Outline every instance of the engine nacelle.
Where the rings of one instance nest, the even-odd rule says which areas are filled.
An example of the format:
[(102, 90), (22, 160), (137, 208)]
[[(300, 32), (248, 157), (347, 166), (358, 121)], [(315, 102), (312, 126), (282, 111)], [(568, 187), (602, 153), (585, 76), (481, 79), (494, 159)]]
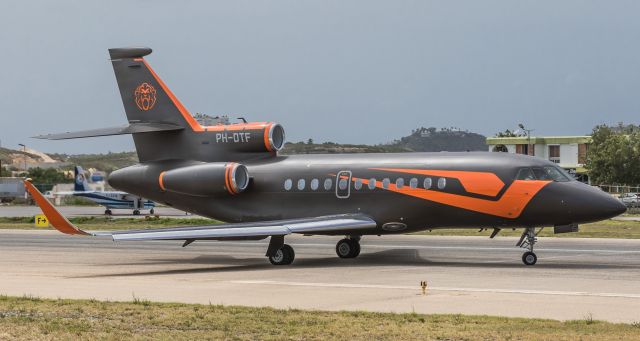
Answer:
[(234, 195), (240, 193), (246, 189), (249, 183), (249, 175), (246, 166), (232, 162), (215, 162), (183, 167), (167, 171), (161, 172), (158, 178), (158, 185), (163, 191), (172, 192), (195, 196), (215, 196), (225, 194), (229, 194)]
[(285, 143), (285, 132), (283, 127), (279, 124), (270, 122), (271, 123), (245, 123), (222, 125), (203, 127), (204, 130), (210, 134), (210, 143), (220, 146), (224, 146), (226, 150), (234, 152), (249, 152), (253, 153), (258, 152), (275, 152), (281, 149)]

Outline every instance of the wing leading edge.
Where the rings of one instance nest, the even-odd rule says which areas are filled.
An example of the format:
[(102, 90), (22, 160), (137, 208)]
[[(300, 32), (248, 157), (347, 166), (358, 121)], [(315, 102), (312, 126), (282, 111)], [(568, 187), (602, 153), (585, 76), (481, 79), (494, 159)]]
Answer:
[(375, 229), (377, 225), (374, 220), (363, 214), (347, 214), (284, 220), (278, 220), (250, 223), (224, 224), (154, 229), (117, 231), (111, 232), (88, 233), (78, 228), (61, 215), (49, 201), (35, 188), (28, 178), (24, 183), (25, 187), (42, 210), (52, 226), (64, 234), (78, 235), (111, 236), (116, 241), (167, 240), (181, 240), (190, 241), (202, 239), (217, 240), (228, 239), (265, 238), (271, 236), (283, 236), (294, 233), (301, 234), (339, 234), (344, 231)]

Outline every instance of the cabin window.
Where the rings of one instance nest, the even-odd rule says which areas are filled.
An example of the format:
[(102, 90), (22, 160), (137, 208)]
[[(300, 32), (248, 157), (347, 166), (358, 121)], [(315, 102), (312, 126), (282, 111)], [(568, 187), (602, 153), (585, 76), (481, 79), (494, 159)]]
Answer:
[(432, 186), (432, 179), (430, 178), (425, 178), (423, 184), (424, 189), (428, 189), (427, 190), (431, 188)]
[(382, 181), (382, 186), (384, 189), (388, 189), (390, 183), (390, 179), (388, 178), (384, 178)]
[(446, 186), (446, 178), (439, 178), (437, 184), (438, 189), (442, 189), (441, 190), (445, 188)]
[(410, 181), (410, 188), (412, 189), (416, 189), (418, 185), (418, 179), (416, 178), (412, 178)]
[(340, 179), (339, 181), (339, 185), (338, 185), (340, 190), (346, 190), (348, 186), (348, 182), (347, 179)]
[(284, 183), (284, 189), (288, 191), (291, 190), (292, 186), (292, 180), (290, 179), (286, 179)]
[(396, 181), (396, 188), (400, 189), (404, 187), (404, 179), (402, 178), (398, 178)]
[(305, 186), (305, 180), (303, 179), (299, 179), (297, 185), (298, 190), (304, 190)]
[(368, 187), (370, 190), (374, 190), (376, 187), (377, 182), (375, 178), (370, 178), (372, 179), (369, 179)]
[(354, 187), (356, 190), (360, 190), (362, 187), (362, 180), (360, 179), (356, 179), (354, 183)]
[(318, 189), (319, 185), (319, 180), (314, 178), (314, 179), (311, 180), (310, 184), (310, 188), (314, 191)]
[(328, 191), (329, 190), (331, 190), (332, 186), (332, 179), (328, 178), (324, 181), (324, 189)]
[(519, 170), (517, 176), (516, 175), (516, 180), (535, 180), (536, 178), (530, 168), (523, 168)]

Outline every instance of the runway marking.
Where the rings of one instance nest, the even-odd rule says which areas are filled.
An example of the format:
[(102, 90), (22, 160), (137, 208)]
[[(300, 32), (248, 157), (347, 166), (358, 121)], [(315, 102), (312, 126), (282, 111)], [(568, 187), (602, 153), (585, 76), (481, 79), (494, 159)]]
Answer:
[[(429, 287), (428, 291), (461, 292), (494, 293), (539, 295), (597, 297), (618, 298), (627, 298), (640, 299), (640, 294), (608, 293), (578, 292), (580, 291), (556, 291), (538, 290), (516, 289), (473, 288), (441, 287)], [(378, 289), (410, 290), (418, 292), (421, 289), (417, 286), (411, 286), (380, 285), (370, 284), (353, 284), (306, 282), (290, 282), (262, 280), (237, 280), (229, 283), (238, 284), (270, 285), (287, 286), (312, 287), (345, 288)]]

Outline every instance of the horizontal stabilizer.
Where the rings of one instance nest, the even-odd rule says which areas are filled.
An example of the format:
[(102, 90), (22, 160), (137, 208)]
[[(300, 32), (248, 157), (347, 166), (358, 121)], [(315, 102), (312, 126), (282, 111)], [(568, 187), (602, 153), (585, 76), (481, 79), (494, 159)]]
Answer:
[(69, 132), (56, 134), (50, 134), (35, 136), (33, 138), (53, 140), (59, 140), (81, 138), (105, 136), (131, 134), (152, 132), (173, 131), (182, 130), (185, 128), (176, 124), (158, 123), (132, 123), (132, 124), (125, 126), (89, 130), (73, 132)]

